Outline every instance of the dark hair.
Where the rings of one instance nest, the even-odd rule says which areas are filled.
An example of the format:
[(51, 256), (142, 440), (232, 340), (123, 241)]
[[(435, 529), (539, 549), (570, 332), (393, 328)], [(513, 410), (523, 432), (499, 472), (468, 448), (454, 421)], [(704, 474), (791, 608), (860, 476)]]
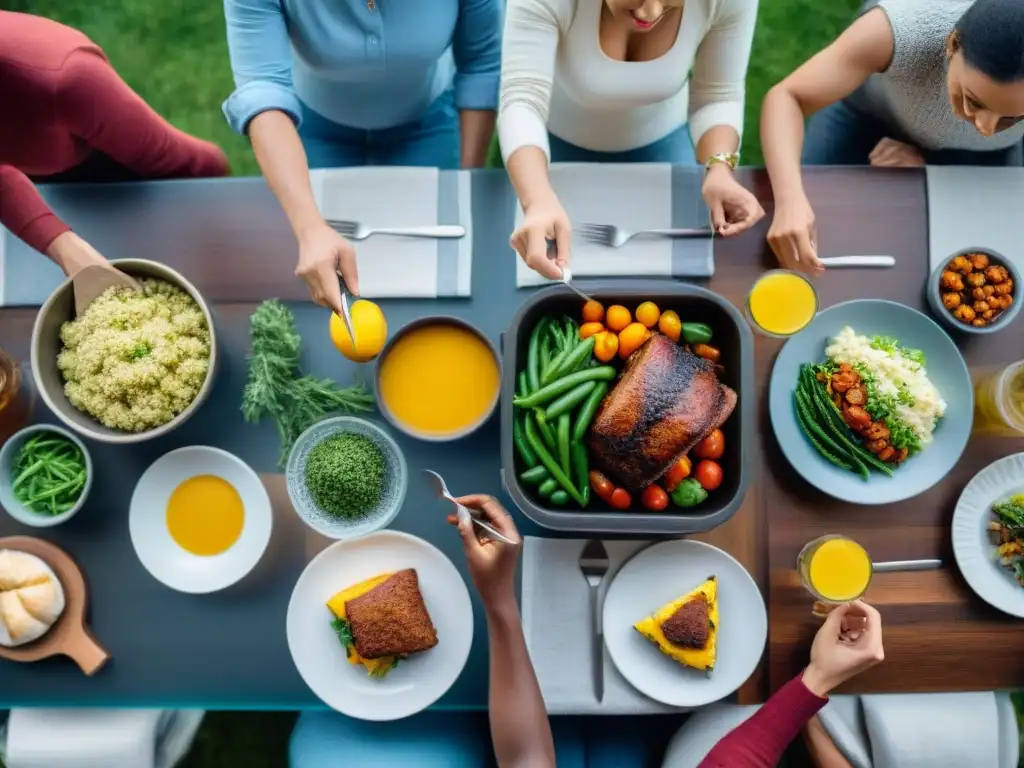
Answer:
[(1024, 79), (1024, 3), (1020, 0), (976, 0), (957, 22), (954, 35), (967, 63), (996, 82), (1009, 83)]

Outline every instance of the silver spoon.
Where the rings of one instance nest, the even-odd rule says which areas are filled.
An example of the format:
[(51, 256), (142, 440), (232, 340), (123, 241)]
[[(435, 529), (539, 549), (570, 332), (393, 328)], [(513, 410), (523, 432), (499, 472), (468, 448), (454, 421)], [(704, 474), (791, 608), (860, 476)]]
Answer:
[[(576, 287), (572, 281), (572, 274), (568, 265), (561, 268), (562, 275), (561, 282), (572, 290), (582, 299), (586, 302), (592, 301), (592, 297)], [(553, 260), (557, 258), (557, 249), (555, 240), (547, 239), (547, 254), (549, 259)]]
[(491, 525), (485, 522), (472, 513), (468, 508), (460, 504), (450, 493), (443, 478), (437, 473), (427, 468), (421, 471), (433, 487), (438, 496), (447, 500), (455, 505), (460, 520), (465, 516), (469, 517), (475, 524), (496, 540), (509, 544), (515, 545), (517, 543), (502, 534)]

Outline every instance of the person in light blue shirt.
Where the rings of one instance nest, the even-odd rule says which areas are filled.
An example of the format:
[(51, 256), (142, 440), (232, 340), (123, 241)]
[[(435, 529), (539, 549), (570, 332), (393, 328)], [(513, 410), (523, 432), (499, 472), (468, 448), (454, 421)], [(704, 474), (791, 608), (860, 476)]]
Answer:
[(349, 242), (331, 229), (319, 214), (309, 182), (309, 168), (379, 165), (437, 166), (444, 169), (483, 166), (493, 132), (499, 85), (502, 0), (224, 0), (229, 50), (236, 88), (222, 107), (231, 128), (250, 138), (256, 159), (289, 220), (300, 246), (297, 273), (308, 283), (313, 300), (340, 313), (339, 269), (352, 293), (359, 293), (354, 250)]

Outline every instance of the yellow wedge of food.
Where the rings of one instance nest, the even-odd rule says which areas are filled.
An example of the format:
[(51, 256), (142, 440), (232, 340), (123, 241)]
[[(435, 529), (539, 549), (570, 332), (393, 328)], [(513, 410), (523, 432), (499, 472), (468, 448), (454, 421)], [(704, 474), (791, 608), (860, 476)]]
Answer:
[(661, 652), (683, 665), (711, 673), (716, 662), (718, 621), (717, 580), (712, 576), (692, 591), (658, 609), (654, 614), (636, 623), (634, 628), (657, 646)]
[(335, 618), (333, 624), (345, 646), (348, 660), (353, 665), (363, 665), (371, 677), (384, 677), (395, 664), (397, 657), (391, 656), (373, 659), (364, 659), (357, 651), (348, 626), (346, 607), (346, 603), (369, 592), (376, 587), (389, 579), (394, 573), (385, 573), (366, 580), (341, 591), (336, 594), (328, 600), (327, 606)]

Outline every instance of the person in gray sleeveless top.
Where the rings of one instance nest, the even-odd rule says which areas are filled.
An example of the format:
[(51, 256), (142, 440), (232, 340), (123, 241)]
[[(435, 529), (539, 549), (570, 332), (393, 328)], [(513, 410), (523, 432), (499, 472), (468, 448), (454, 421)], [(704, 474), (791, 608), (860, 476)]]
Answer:
[[(776, 209), (768, 240), (783, 266), (809, 272), (820, 271), (812, 206), (803, 191), (800, 163), (811, 165), (863, 165), (905, 167), (929, 164), (1021, 166), (1024, 127), (1024, 1), (1013, 0), (871, 0), (847, 30), (768, 93), (762, 107), (761, 136), (765, 160), (775, 195)], [(812, 116), (805, 131), (803, 119)]]

